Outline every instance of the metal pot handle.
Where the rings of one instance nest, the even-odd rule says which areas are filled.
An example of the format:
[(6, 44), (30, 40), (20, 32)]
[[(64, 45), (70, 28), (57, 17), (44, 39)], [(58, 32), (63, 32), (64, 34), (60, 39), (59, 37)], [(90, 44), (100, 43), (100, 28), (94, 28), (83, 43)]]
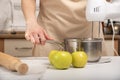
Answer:
[(56, 45), (59, 49), (60, 50), (64, 50), (64, 42), (61, 42), (53, 40), (47, 40), (46, 43), (48, 43)]
[[(48, 40), (45, 42), (56, 45), (59, 49), (57, 50), (64, 50), (64, 43), (63, 42), (59, 42), (54, 40)], [(32, 50), (32, 56), (35, 56), (35, 52), (36, 44), (34, 44)]]

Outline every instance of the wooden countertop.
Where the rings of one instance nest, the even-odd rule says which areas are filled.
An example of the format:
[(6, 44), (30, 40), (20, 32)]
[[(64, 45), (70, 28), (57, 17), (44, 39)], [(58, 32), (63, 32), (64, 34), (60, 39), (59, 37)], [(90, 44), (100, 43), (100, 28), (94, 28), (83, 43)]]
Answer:
[[(104, 35), (105, 40), (111, 40), (113, 36), (114, 35)], [(120, 40), (120, 35), (115, 35), (114, 39), (116, 40)]]
[(0, 39), (24, 39), (25, 37), (24, 38), (25, 33), (23, 32), (18, 32), (14, 33), (13, 34), (11, 33), (0, 33)]
[[(0, 39), (25, 39), (25, 35), (24, 37), (25, 33), (26, 32), (16, 32), (15, 34), (7, 33), (0, 33)], [(113, 35), (104, 35), (105, 40), (109, 40), (112, 39)], [(120, 35), (115, 35), (114, 39), (116, 40), (120, 40)]]

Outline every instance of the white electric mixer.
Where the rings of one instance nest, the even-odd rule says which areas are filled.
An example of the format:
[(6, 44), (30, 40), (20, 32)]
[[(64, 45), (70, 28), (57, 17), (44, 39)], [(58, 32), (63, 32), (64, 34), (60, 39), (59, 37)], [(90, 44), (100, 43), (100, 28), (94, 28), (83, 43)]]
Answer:
[(87, 20), (90, 21), (103, 21), (109, 19), (116, 19), (120, 18), (120, 0), (113, 0), (110, 2), (105, 1), (107, 0), (87, 0), (86, 15)]
[[(91, 22), (95, 21), (96, 23), (96, 21), (103, 22), (106, 20), (110, 19), (111, 20), (111, 24), (113, 28), (113, 26), (112, 20), (119, 20), (120, 18), (120, 0), (110, 0), (112, 1), (109, 0), (109, 2), (106, 0), (87, 0), (86, 13), (86, 19), (89, 21), (93, 21)], [(113, 39), (112, 37), (113, 43), (114, 45), (114, 34), (113, 32)], [(113, 47), (113, 48), (116, 54), (118, 55), (118, 54), (114, 48), (114, 46)], [(114, 32), (114, 28), (113, 31)]]

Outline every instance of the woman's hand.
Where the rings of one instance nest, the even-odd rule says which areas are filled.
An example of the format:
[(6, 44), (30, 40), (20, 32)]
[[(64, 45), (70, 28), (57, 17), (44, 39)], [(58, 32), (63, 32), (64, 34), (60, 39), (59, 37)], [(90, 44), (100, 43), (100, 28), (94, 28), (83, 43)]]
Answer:
[(36, 0), (21, 0), (21, 5), (23, 13), (24, 14), (27, 27), (26, 29), (25, 36), (26, 39), (31, 41), (32, 43), (36, 44), (40, 44), (44, 45), (46, 41), (47, 40), (51, 39), (45, 31), (41, 26), (41, 24), (40, 26), (37, 22), (36, 13), (35, 15), (36, 9)]
[(40, 44), (44, 45), (46, 41), (47, 40), (51, 40), (52, 39), (46, 32), (37, 22), (38, 21), (35, 22), (27, 23), (27, 28), (25, 34), (25, 36), (26, 40), (30, 40), (32, 43), (36, 44)]

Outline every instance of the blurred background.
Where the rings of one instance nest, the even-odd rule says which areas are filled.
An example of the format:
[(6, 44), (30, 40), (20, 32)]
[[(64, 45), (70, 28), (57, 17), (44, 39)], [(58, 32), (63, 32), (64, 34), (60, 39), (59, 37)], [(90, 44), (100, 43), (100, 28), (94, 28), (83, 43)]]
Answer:
[[(25, 22), (23, 14), (21, 10), (21, 0), (0, 0), (0, 32), (3, 33), (3, 32), (6, 33), (4, 32), (8, 33), (6, 32), (17, 31), (25, 31)], [(38, 3), (39, 5), (39, 0), (37, 0), (37, 6), (36, 10), (38, 13), (38, 7), (39, 9)]]

